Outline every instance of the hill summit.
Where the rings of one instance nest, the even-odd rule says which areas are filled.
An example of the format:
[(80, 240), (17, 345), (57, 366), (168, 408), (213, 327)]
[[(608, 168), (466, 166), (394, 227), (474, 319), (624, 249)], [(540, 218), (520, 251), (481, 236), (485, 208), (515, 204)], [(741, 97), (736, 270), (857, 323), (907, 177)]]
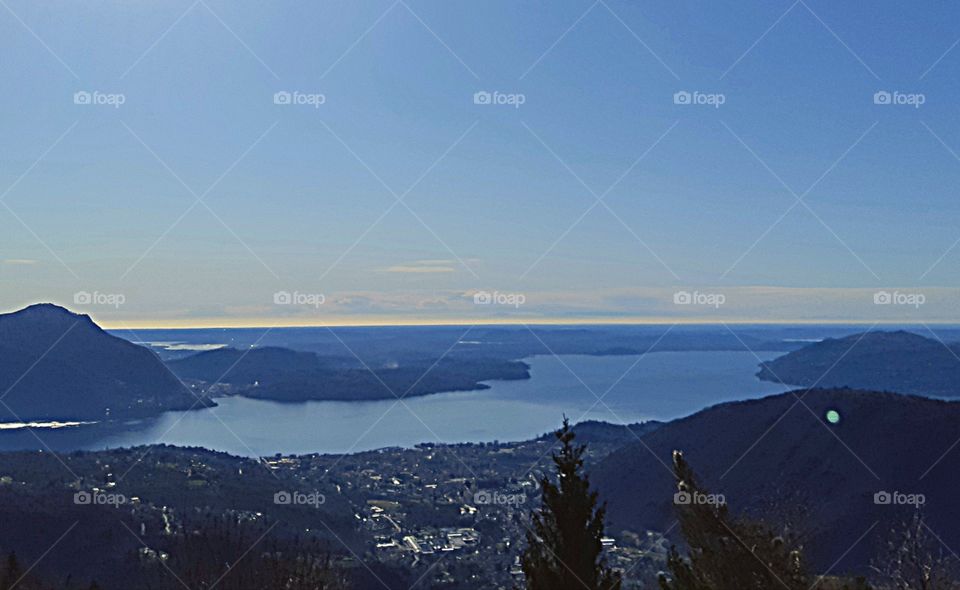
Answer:
[[(797, 390), (756, 400), (724, 403), (663, 425), (603, 459), (590, 474), (603, 499), (607, 500), (611, 531), (668, 530), (676, 519), (673, 495), (677, 488), (670, 467), (673, 450), (681, 450), (709, 492), (723, 495), (733, 511), (777, 523), (788, 523), (807, 540), (808, 555), (816, 569), (825, 570), (833, 564), (838, 572), (865, 573), (888, 533), (921, 508), (946, 546), (960, 544), (960, 507), (954, 499), (960, 477), (960, 449), (955, 448), (960, 420), (960, 403), (891, 393), (845, 389)], [(854, 542), (876, 523), (875, 529), (859, 543)], [(909, 498), (922, 498), (923, 502), (911, 503)]]
[(761, 364), (757, 375), (760, 379), (799, 386), (842, 387), (945, 397), (960, 397), (960, 346), (946, 343), (906, 331), (872, 331), (836, 339), (828, 338)]
[(3, 421), (66, 420), (96, 420), (146, 417), (163, 411), (205, 406), (210, 402), (202, 402), (175, 377), (151, 350), (106, 333), (88, 315), (75, 314), (54, 304), (37, 304), (9, 314), (0, 314), (0, 417)]

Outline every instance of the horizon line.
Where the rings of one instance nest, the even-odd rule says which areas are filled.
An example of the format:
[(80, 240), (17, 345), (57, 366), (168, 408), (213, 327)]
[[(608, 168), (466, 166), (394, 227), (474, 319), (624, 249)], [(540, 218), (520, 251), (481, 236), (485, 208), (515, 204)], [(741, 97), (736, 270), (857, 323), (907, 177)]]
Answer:
[(827, 319), (743, 319), (716, 320), (697, 318), (641, 318), (600, 320), (594, 319), (540, 319), (525, 321), (497, 319), (451, 320), (407, 320), (335, 321), (322, 323), (306, 322), (282, 322), (263, 320), (241, 320), (237, 323), (178, 320), (163, 323), (150, 320), (126, 322), (110, 321), (97, 321), (92, 314), (85, 314), (91, 316), (100, 327), (107, 330), (165, 330), (319, 328), (378, 328), (401, 327), (460, 327), (465, 328), (473, 326), (501, 327), (548, 326), (610, 327), (621, 326), (720, 326), (728, 325), (743, 326), (814, 326), (818, 325), (837, 326), (922, 326), (926, 325), (949, 326), (959, 326), (960, 320), (933, 320), (919, 321), (915, 320)]
[(51, 305), (62, 308), (69, 313), (88, 317), (101, 328), (111, 330), (265, 329), (304, 328), (423, 327), (454, 327), (487, 326), (517, 327), (524, 326), (682, 326), (722, 326), (726, 325), (747, 326), (864, 326), (960, 326), (960, 321), (953, 319), (901, 319), (851, 318), (847, 319), (829, 318), (718, 318), (702, 317), (630, 316), (598, 318), (594, 317), (539, 317), (524, 319), (499, 317), (493, 318), (431, 318), (389, 317), (373, 315), (362, 317), (337, 316), (325, 322), (300, 317), (282, 319), (259, 317), (226, 319), (222, 317), (212, 318), (187, 318), (161, 320), (155, 318), (124, 320), (100, 316), (93, 310), (74, 310), (57, 303), (46, 302), (31, 304), (14, 309), (0, 310), (0, 316), (15, 313), (37, 305)]

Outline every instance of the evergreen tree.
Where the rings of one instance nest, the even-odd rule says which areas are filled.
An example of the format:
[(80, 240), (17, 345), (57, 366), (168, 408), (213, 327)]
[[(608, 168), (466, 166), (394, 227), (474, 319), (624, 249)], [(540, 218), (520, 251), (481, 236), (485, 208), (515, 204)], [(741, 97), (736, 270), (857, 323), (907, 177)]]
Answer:
[(699, 486), (692, 470), (679, 451), (674, 451), (674, 470), (678, 485), (675, 501), (682, 533), (689, 548), (689, 557), (685, 560), (673, 546), (667, 559), (671, 576), (660, 575), (660, 585), (663, 590), (809, 590), (812, 581), (806, 572), (801, 547), (787, 536), (776, 533), (760, 523), (730, 517), (726, 502), (719, 496), (713, 496)]
[(4, 573), (0, 581), (0, 590), (8, 590), (14, 586), (20, 580), (22, 573), (20, 565), (15, 553), (11, 552), (8, 556)]
[(604, 528), (605, 506), (597, 506), (597, 493), (590, 490), (588, 478), (582, 471), (585, 445), (573, 445), (574, 436), (568, 420), (564, 417), (563, 426), (555, 435), (561, 444), (561, 450), (552, 457), (557, 473), (558, 484), (554, 484), (548, 476), (541, 478), (542, 494), (542, 506), (533, 514), (532, 523), (526, 534), (527, 546), (522, 557), (522, 568), (526, 577), (527, 590), (620, 590), (620, 574), (608, 568), (602, 553), (601, 540)]

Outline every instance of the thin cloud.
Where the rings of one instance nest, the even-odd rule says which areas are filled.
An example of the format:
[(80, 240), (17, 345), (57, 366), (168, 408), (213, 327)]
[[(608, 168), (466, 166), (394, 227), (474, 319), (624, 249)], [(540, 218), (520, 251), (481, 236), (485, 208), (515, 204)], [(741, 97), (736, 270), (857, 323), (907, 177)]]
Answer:
[(32, 259), (5, 259), (1, 262), (4, 264), (11, 265), (34, 265), (39, 261)]
[(432, 259), (430, 260), (421, 260), (410, 263), (401, 264), (391, 266), (383, 270), (383, 272), (420, 274), (425, 273), (450, 273), (455, 272), (455, 261), (438, 259)]

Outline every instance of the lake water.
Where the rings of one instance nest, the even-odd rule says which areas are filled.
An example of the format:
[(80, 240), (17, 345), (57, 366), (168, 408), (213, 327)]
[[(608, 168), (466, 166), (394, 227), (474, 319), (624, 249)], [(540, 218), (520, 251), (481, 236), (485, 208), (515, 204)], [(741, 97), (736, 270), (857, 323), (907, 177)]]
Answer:
[[(391, 446), (411, 446), (423, 442), (464, 442), (524, 440), (555, 429), (565, 413), (573, 422), (589, 419), (623, 423), (652, 419), (665, 420), (681, 417), (723, 401), (760, 397), (788, 389), (783, 386), (759, 381), (754, 375), (759, 361), (751, 352), (685, 352), (654, 352), (643, 356), (537, 356), (526, 360), (531, 366), (531, 379), (520, 381), (492, 381), (490, 390), (436, 394), (397, 401), (355, 402), (314, 402), (287, 404), (234, 397), (218, 399), (219, 407), (185, 412), (168, 412), (157, 418), (110, 431), (88, 426), (50, 431), (0, 432), (0, 448), (42, 448), (37, 435), (54, 450), (110, 448), (157, 443), (204, 447), (243, 456), (260, 456), (278, 453), (335, 453), (360, 451)], [(757, 352), (762, 360), (772, 359), (781, 353)]]

